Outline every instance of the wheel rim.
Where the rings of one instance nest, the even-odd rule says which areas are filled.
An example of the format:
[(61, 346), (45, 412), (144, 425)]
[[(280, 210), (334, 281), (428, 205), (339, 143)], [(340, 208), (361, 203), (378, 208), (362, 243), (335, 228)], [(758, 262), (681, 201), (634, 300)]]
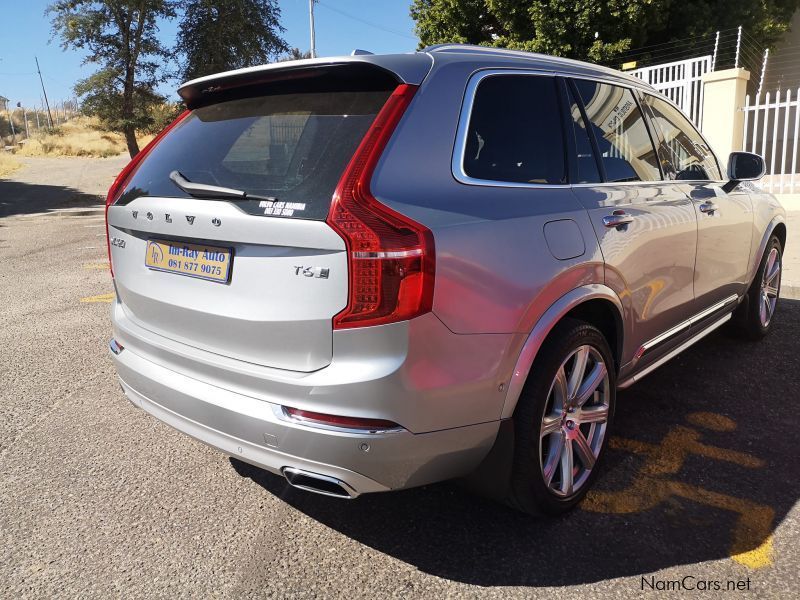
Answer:
[(583, 345), (574, 350), (560, 366), (551, 385), (541, 423), (539, 450), (541, 472), (545, 483), (551, 492), (560, 497), (568, 497), (574, 495), (585, 485), (601, 451), (606, 434), (610, 407), (610, 394), (608, 370), (601, 354), (593, 346)]
[(767, 258), (761, 282), (759, 302), (759, 312), (760, 322), (763, 327), (767, 327), (771, 321), (776, 305), (780, 289), (781, 275), (781, 258), (780, 253), (777, 248), (772, 248)]

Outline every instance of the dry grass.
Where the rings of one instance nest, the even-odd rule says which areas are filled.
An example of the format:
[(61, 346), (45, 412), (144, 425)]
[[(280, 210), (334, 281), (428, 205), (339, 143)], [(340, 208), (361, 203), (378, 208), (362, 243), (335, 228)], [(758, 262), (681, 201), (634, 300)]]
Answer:
[[(60, 156), (109, 157), (119, 155), (127, 150), (123, 136), (118, 133), (105, 131), (99, 128), (97, 120), (86, 117), (77, 117), (65, 123), (52, 132), (37, 134), (15, 152), (23, 156)], [(149, 140), (153, 136), (145, 136), (140, 139), (140, 144)]]
[(20, 162), (14, 159), (13, 156), (0, 150), (0, 179), (10, 174), (15, 171), (22, 166)]

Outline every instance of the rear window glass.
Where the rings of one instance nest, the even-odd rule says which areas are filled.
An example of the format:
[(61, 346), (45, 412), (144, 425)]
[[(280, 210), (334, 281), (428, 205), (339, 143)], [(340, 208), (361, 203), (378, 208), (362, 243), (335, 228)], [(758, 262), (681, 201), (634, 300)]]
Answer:
[(140, 196), (191, 197), (168, 178), (172, 171), (177, 171), (189, 181), (240, 190), (264, 199), (236, 201), (237, 206), (253, 214), (324, 220), (328, 212), (332, 195), (342, 173), (364, 135), (392, 91), (387, 90), (319, 91), (261, 95), (228, 100), (196, 109), (172, 130), (147, 156), (128, 183), (118, 203), (125, 204)]

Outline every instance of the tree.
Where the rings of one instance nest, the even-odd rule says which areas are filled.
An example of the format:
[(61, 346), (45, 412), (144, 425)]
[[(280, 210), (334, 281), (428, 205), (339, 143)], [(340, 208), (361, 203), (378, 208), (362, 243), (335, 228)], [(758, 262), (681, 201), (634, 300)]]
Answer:
[(187, 80), (222, 71), (263, 64), (289, 50), (287, 44), (279, 35), (285, 30), (280, 24), (280, 10), (275, 0), (183, 0), (184, 13), (180, 23), (176, 49), (186, 57), (182, 73), (183, 78)]
[(83, 97), (84, 111), (99, 118), (109, 129), (123, 133), (130, 156), (135, 156), (139, 150), (135, 130), (148, 127), (153, 121), (147, 108), (165, 99), (154, 91), (156, 86), (167, 77), (160, 68), (161, 60), (169, 58), (169, 53), (156, 36), (158, 20), (176, 16), (177, 0), (60, 0), (50, 5), (46, 12), (51, 15), (54, 35), (60, 36), (63, 49), (71, 48), (89, 51), (83, 62), (99, 65), (98, 71), (75, 86), (76, 93)]
[(307, 59), (311, 58), (311, 51), (302, 51), (298, 48), (294, 47), (289, 50), (289, 52), (281, 56), (277, 60), (280, 62)]
[(631, 48), (682, 40), (689, 44), (691, 38), (742, 25), (757, 42), (767, 47), (775, 43), (788, 29), (791, 18), (800, 5), (800, 0), (774, 0), (759, 2), (746, 0), (684, 0), (413, 0), (411, 12), (422, 47), (437, 43), (458, 42), (519, 49), (599, 62), (607, 61)]

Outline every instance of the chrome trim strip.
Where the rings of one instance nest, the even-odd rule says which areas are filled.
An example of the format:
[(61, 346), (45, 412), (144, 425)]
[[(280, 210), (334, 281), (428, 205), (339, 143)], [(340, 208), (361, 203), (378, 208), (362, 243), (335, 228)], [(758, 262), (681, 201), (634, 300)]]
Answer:
[(661, 358), (638, 373), (618, 384), (618, 389), (624, 389), (639, 381), (656, 369), (664, 364), (700, 340), (724, 324), (732, 318), (732, 313), (727, 313), (723, 317), (699, 332), (688, 340)]
[(109, 343), (109, 348), (113, 354), (118, 355), (124, 350), (124, 347), (118, 343), (115, 339), (112, 338)]
[(633, 360), (634, 364), (650, 350), (659, 345), (668, 339), (682, 332), (701, 321), (708, 316), (722, 309), (733, 302), (737, 301), (740, 296), (733, 294), (725, 299), (707, 308), (674, 327), (650, 340), (641, 345), (635, 354)]
[[(347, 483), (334, 477), (323, 475), (292, 467), (283, 467), (282, 472), (288, 483), (294, 487), (322, 495), (343, 499), (354, 499), (360, 494)], [(327, 492), (305, 485), (292, 483), (289, 475), (298, 475), (313, 479), (327, 482), (341, 487), (347, 495), (344, 495)]]
[(451, 166), (452, 175), (458, 181), (463, 184), (497, 187), (543, 189), (565, 189), (570, 188), (570, 184), (546, 184), (496, 181), (473, 178), (465, 173), (463, 166), (467, 142), (467, 131), (470, 120), (476, 92), (478, 86), (485, 78), (493, 76), (506, 76), (521, 75), (547, 77), (556, 77), (555, 72), (532, 69), (504, 68), (502, 69), (489, 69), (476, 71), (469, 79), (465, 93), (460, 115)]

